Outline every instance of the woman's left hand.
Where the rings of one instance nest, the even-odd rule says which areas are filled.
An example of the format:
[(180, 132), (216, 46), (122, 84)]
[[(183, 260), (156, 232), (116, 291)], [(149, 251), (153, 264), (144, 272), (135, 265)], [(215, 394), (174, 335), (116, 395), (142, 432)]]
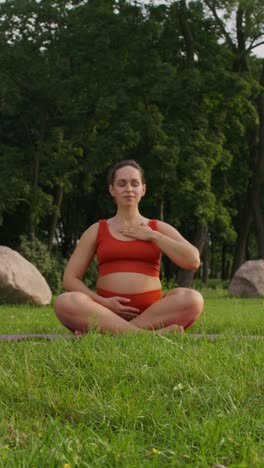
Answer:
[(130, 226), (132, 227), (122, 226), (119, 231), (122, 235), (123, 235), (130, 238), (147, 241), (152, 241), (153, 239), (153, 234), (154, 232), (149, 226), (142, 223), (141, 225), (137, 226)]

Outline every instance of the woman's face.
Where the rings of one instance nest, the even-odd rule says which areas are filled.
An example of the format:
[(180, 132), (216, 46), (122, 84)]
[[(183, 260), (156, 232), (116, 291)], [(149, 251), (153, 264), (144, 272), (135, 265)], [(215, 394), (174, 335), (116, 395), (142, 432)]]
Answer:
[(132, 166), (126, 166), (121, 168), (116, 171), (114, 180), (113, 185), (110, 185), (109, 190), (111, 194), (115, 199), (118, 205), (130, 206), (137, 205), (144, 194), (145, 194), (146, 188), (145, 184), (143, 184), (141, 174), (137, 169)]

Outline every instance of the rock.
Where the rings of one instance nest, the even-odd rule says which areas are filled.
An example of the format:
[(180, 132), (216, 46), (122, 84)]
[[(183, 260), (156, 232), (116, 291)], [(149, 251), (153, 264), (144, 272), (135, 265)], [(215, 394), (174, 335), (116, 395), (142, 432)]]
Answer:
[(251, 260), (244, 263), (236, 272), (230, 284), (229, 289), (229, 293), (234, 296), (247, 298), (260, 297), (264, 296), (264, 260), (260, 259), (261, 260)]
[(37, 268), (28, 261), (17, 252), (5, 246), (0, 246), (0, 304), (23, 304), (28, 303), (42, 305), (50, 304), (52, 295), (51, 291), (46, 281)]

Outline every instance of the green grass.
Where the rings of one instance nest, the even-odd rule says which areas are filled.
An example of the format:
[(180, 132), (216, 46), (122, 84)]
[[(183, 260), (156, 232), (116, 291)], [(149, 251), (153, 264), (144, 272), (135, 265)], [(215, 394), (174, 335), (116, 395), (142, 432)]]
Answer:
[[(7, 467), (178, 467), (211, 467), (218, 462), (229, 467), (263, 467), (264, 453), (264, 339), (244, 338), (253, 335), (264, 335), (264, 301), (260, 299), (245, 300), (233, 299), (214, 291), (215, 297), (207, 294), (205, 311), (199, 321), (186, 335), (163, 337), (145, 334), (117, 336), (101, 335), (93, 332), (78, 340), (0, 342), (0, 466)], [(57, 322), (51, 307), (0, 306), (1, 334), (30, 333), (65, 333), (65, 329)], [(193, 333), (221, 333), (224, 337), (214, 340), (189, 336)]]

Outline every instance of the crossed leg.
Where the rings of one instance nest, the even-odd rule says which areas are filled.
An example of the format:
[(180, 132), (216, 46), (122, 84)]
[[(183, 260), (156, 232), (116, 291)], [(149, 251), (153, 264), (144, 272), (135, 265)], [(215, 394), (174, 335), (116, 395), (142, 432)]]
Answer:
[(90, 326), (94, 326), (101, 332), (109, 331), (116, 334), (129, 331), (136, 332), (141, 332), (145, 330), (154, 330), (158, 333), (163, 333), (174, 329), (187, 328), (200, 316), (203, 308), (203, 297), (196, 291), (191, 289), (181, 288), (176, 288), (167, 293), (164, 297), (153, 304), (138, 316), (129, 322), (125, 320), (107, 308), (95, 302), (88, 296), (80, 292), (70, 292), (61, 294), (56, 300), (54, 306), (55, 311), (58, 318), (64, 326), (74, 332), (77, 330), (83, 333), (87, 332)]
[(186, 288), (175, 288), (168, 292), (164, 297), (147, 308), (144, 312), (133, 319), (130, 323), (140, 328), (153, 330), (162, 327), (166, 327), (173, 324), (183, 327), (185, 330), (191, 326), (194, 321), (198, 319), (203, 310), (204, 302), (201, 294), (194, 290)]

